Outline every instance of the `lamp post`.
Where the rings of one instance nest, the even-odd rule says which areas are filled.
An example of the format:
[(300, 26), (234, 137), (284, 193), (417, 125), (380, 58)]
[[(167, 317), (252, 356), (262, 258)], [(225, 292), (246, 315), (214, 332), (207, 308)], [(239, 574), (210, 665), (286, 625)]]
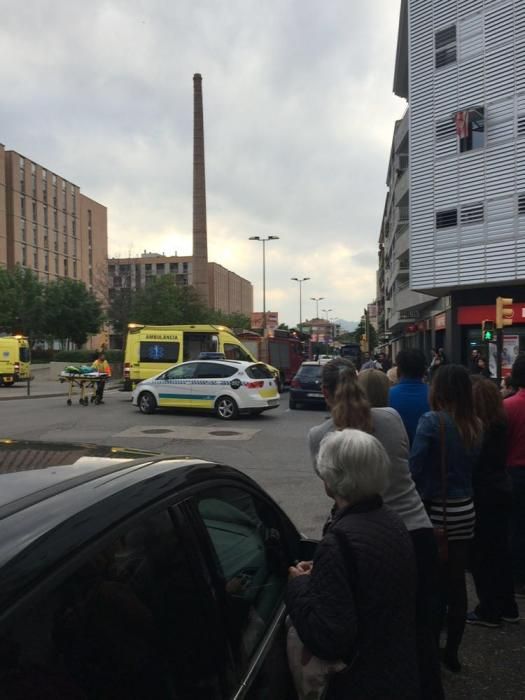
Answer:
[(276, 240), (280, 238), (277, 236), (269, 236), (265, 238), (258, 236), (253, 236), (248, 238), (251, 240), (262, 242), (263, 258), (263, 294), (262, 292), (263, 300), (263, 334), (266, 329), (267, 324), (266, 321), (266, 261), (265, 246), (267, 241)]
[(290, 279), (299, 283), (299, 313), (300, 317), (299, 324), (299, 330), (302, 334), (302, 283), (311, 279), (308, 277), (300, 278), (294, 277)]
[(329, 308), (331, 309), (322, 309), (322, 312), (325, 313), (326, 313), (326, 319), (329, 323), (329, 319), (328, 315), (333, 309)]
[(320, 297), (316, 298), (312, 297), (310, 299), (315, 302), (316, 302), (316, 318), (319, 318), (319, 301), (326, 299), (324, 297)]

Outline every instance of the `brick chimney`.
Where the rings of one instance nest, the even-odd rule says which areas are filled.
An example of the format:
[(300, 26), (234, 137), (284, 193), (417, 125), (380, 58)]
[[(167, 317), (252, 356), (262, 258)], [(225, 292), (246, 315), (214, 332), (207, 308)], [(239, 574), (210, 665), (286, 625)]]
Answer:
[(193, 262), (192, 283), (206, 305), (209, 306), (208, 265), (207, 242), (207, 225), (206, 202), (204, 139), (202, 87), (202, 76), (197, 73), (193, 75), (194, 87), (194, 138), (193, 169)]

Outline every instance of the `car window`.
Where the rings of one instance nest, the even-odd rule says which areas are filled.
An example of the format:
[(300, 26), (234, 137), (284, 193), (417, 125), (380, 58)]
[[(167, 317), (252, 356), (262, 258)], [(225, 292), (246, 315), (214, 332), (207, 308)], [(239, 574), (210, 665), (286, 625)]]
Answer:
[(261, 364), (254, 364), (244, 370), (248, 376), (253, 379), (272, 379), (273, 377), (272, 373), (268, 369), (265, 365)]
[(318, 379), (321, 375), (322, 368), (319, 366), (315, 366), (305, 366), (301, 367), (298, 373), (301, 379)]
[(187, 379), (194, 378), (197, 369), (198, 363), (190, 363), (188, 364), (183, 364), (169, 370), (161, 378), (165, 380), (180, 379)]
[(23, 362), (30, 362), (30, 352), (29, 348), (25, 347), (20, 347), (19, 352), (20, 361)]
[(243, 348), (236, 344), (228, 343), (223, 343), (223, 349), (226, 359), (245, 361), (252, 361), (253, 359)]
[(141, 341), (140, 344), (140, 363), (174, 363), (179, 361), (179, 352), (180, 344), (177, 342)]
[(52, 698), (112, 700), (161, 700), (176, 697), (185, 700), (218, 700), (223, 697), (220, 688), (220, 660), (215, 649), (210, 647), (210, 620), (205, 617), (205, 606), (199, 586), (168, 512), (164, 512), (141, 519), (82, 564), (41, 599), (0, 628), (0, 647), (3, 651), (0, 678), (0, 697), (33, 700)]
[(232, 376), (238, 372), (239, 368), (234, 366), (210, 362), (200, 363), (195, 374), (195, 378), (226, 378)]
[(281, 534), (279, 520), (270, 507), (251, 494), (236, 487), (218, 487), (198, 497), (198, 509), (211, 540), (216, 556), (216, 573), (225, 596), (225, 611), (236, 661), (241, 670), (245, 669), (257, 645), (271, 623), (276, 610), (282, 602), (287, 581), (287, 572), (290, 561), (285, 539)]

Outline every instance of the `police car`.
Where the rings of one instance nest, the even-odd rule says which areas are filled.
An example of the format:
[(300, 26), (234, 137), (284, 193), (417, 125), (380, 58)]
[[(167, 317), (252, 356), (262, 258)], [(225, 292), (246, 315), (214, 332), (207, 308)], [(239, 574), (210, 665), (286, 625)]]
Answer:
[(197, 360), (181, 363), (139, 383), (132, 394), (132, 403), (143, 413), (149, 414), (155, 412), (157, 408), (190, 408), (213, 411), (222, 420), (232, 420), (242, 413), (259, 414), (266, 410), (278, 407), (280, 399), (275, 380), (268, 368), (262, 363), (231, 360)]

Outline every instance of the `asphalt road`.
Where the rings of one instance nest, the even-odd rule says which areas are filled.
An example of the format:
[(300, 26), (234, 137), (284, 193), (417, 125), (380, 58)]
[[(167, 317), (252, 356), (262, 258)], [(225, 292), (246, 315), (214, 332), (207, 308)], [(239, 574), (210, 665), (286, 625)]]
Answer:
[[(169, 454), (194, 456), (222, 462), (238, 468), (259, 482), (287, 512), (302, 532), (310, 536), (318, 536), (330, 505), (320, 482), (313, 472), (306, 442), (308, 428), (325, 420), (327, 411), (313, 409), (290, 411), (287, 406), (288, 400), (285, 393), (281, 406), (258, 417), (246, 417), (233, 422), (222, 421), (208, 414), (165, 412), (145, 416), (130, 404), (129, 394), (106, 390), (104, 405), (83, 407), (76, 402), (69, 408), (65, 402), (65, 396), (0, 402), (0, 438), (26, 439), (65, 442), (81, 442), (147, 449)], [(520, 625), (508, 625), (496, 630), (467, 626), (461, 653), (464, 668), (461, 674), (444, 673), (447, 696), (450, 700), (471, 699), (512, 700), (525, 697), (525, 621)], [(471, 603), (475, 605), (475, 597), (469, 584)], [(522, 614), (525, 618), (525, 601), (521, 601)]]

